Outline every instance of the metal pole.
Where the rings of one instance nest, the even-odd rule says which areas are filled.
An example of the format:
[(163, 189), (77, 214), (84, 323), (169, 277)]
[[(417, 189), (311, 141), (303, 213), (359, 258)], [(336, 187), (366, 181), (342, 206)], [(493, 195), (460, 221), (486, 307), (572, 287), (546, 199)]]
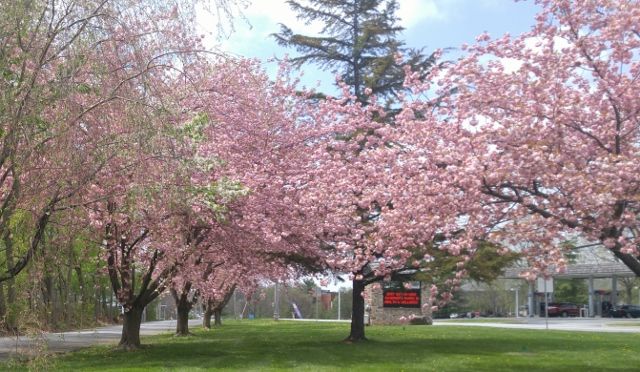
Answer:
[(274, 310), (273, 317), (275, 321), (279, 320), (279, 294), (278, 290), (279, 290), (278, 282), (276, 280), (275, 284), (274, 293)]
[(589, 307), (588, 314), (589, 317), (594, 317), (595, 315), (594, 293), (594, 283), (593, 276), (588, 277), (588, 303)]
[(339, 288), (338, 291), (338, 320), (341, 320), (341, 288)]
[(533, 282), (529, 282), (528, 299), (528, 315), (529, 317), (533, 317), (536, 313), (534, 307), (534, 297)]
[(545, 325), (547, 330), (549, 329), (548, 326), (548, 304), (547, 285), (547, 281), (545, 277), (544, 280), (544, 286), (545, 304)]
[(515, 291), (515, 304), (516, 318), (519, 318), (519, 288), (516, 288)]

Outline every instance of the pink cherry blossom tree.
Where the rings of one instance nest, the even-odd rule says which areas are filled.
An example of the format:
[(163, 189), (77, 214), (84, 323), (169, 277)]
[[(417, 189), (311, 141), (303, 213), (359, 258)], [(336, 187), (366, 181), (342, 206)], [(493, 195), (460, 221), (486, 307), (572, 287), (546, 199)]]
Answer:
[[(96, 201), (88, 204), (95, 227), (104, 234), (104, 249), (112, 285), (124, 310), (122, 348), (133, 349), (140, 346), (139, 333), (140, 317), (145, 306), (167, 287), (172, 287), (180, 312), (179, 333), (188, 334), (187, 316), (195, 301), (195, 294), (218, 295), (214, 285), (209, 289), (205, 285), (221, 264), (230, 271), (243, 269), (270, 278), (290, 273), (287, 265), (318, 266), (319, 246), (308, 228), (315, 220), (307, 220), (291, 201), (298, 193), (298, 180), (311, 158), (304, 152), (310, 139), (322, 132), (309, 125), (305, 129), (302, 105), (296, 105), (297, 101), (304, 102), (286, 80), (270, 81), (255, 61), (222, 59), (217, 62), (207, 59), (183, 60), (182, 74), (155, 74), (148, 84), (161, 92), (161, 109), (145, 112), (150, 105), (130, 107), (137, 115), (120, 117), (119, 123), (127, 127), (140, 125), (134, 118), (145, 117), (144, 125), (124, 140), (119, 152), (109, 164), (110, 170), (99, 178), (85, 199)], [(237, 282), (246, 287), (250, 280)]]
[(527, 246), (523, 250), (533, 265), (529, 277), (565, 268), (562, 241), (578, 236), (592, 243), (604, 245), (634, 272), (640, 276), (638, 206), (640, 153), (637, 148), (640, 137), (640, 103), (637, 98), (640, 70), (640, 4), (636, 1), (618, 0), (576, 1), (560, 0), (539, 0), (543, 9), (531, 31), (515, 38), (506, 35), (496, 40), (481, 34), (477, 44), (467, 48), (468, 54), (455, 65), (442, 83), (458, 90), (455, 100), (444, 114), (461, 135), (452, 148), (465, 156), (450, 164), (469, 171), (465, 177), (473, 178), (482, 194), (483, 214), (487, 219), (504, 222), (494, 228), (493, 239)]
[[(39, 248), (43, 235), (52, 215), (77, 206), (71, 199), (90, 184), (97, 173), (102, 172), (111, 157), (110, 137), (115, 133), (104, 130), (112, 124), (114, 102), (121, 100), (143, 104), (144, 96), (131, 97), (125, 92), (133, 84), (139, 84), (159, 70), (176, 69), (169, 60), (175, 55), (201, 49), (188, 26), (188, 19), (193, 16), (194, 2), (144, 2), (99, 0), (51, 2), (38, 1), (3, 3), (0, 27), (3, 37), (0, 66), (0, 82), (3, 95), (0, 123), (2, 136), (0, 152), (0, 231), (7, 249), (6, 268), (0, 274), (0, 282), (11, 279), (24, 269)], [(21, 217), (30, 225), (31, 236), (27, 251), (15, 251), (10, 222)], [(231, 8), (233, 1), (221, 1), (218, 5)]]
[[(192, 27), (195, 5), (194, 1), (156, 2), (90, 0), (56, 2), (38, 1), (3, 3), (0, 25), (3, 36), (0, 66), (3, 97), (0, 118), (2, 141), (0, 152), (0, 233), (6, 247), (7, 267), (0, 276), (0, 281), (9, 280), (23, 270), (37, 251), (52, 216), (82, 206), (91, 211), (89, 218), (105, 239), (105, 256), (114, 288), (126, 309), (138, 307), (163, 288), (166, 267), (159, 267), (163, 249), (153, 250), (149, 242), (174, 225), (173, 220), (179, 214), (173, 206), (177, 181), (167, 176), (174, 169), (175, 139), (167, 135), (173, 125), (187, 121), (185, 95), (196, 92), (187, 77), (198, 75), (205, 53)], [(17, 218), (25, 219), (32, 231), (27, 251), (15, 253), (11, 225)], [(133, 295), (138, 259), (147, 263), (146, 269), (139, 297)], [(125, 327), (125, 345), (140, 344), (136, 332)], [(214, 2), (221, 10), (234, 5), (234, 1)], [(156, 205), (149, 206), (152, 195), (165, 204), (162, 208)], [(146, 176), (140, 173), (143, 167), (148, 167)], [(157, 145), (162, 151), (151, 151)]]
[[(333, 135), (324, 137), (321, 146), (314, 147), (313, 165), (301, 200), (313, 215), (319, 216), (317, 236), (325, 253), (325, 261), (332, 270), (351, 273), (354, 291), (351, 331), (346, 341), (355, 342), (365, 339), (363, 291), (367, 285), (384, 280), (407, 279), (409, 271), (413, 274), (427, 270), (433, 259), (427, 252), (435, 246), (461, 259), (456, 271), (444, 284), (446, 290), (433, 288), (430, 302), (422, 305), (429, 308), (439, 300), (446, 302), (464, 275), (464, 265), (474, 251), (480, 230), (471, 228), (472, 222), (465, 216), (473, 194), (458, 191), (465, 186), (462, 180), (450, 177), (454, 169), (439, 166), (439, 162), (451, 152), (446, 146), (447, 134), (441, 132), (443, 125), (430, 107), (434, 102), (406, 100), (399, 115), (389, 115), (371, 96), (367, 106), (357, 103), (345, 88), (342, 98), (331, 98), (319, 103), (316, 120), (333, 123)], [(436, 147), (423, 147), (422, 140), (432, 142)]]

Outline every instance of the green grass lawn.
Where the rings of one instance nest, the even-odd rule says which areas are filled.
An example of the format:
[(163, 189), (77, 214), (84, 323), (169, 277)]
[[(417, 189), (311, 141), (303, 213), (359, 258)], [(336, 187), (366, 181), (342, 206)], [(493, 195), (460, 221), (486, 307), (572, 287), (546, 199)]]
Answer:
[(626, 327), (633, 326), (631, 327), (640, 326), (640, 321), (636, 320), (631, 320), (629, 321), (623, 321), (615, 323), (606, 323), (607, 326), (616, 327)]
[(107, 346), (95, 347), (64, 355), (55, 360), (52, 369), (58, 371), (193, 371), (216, 370), (268, 371), (280, 370), (311, 371), (567, 371), (640, 371), (640, 334), (635, 334), (521, 330), (474, 327), (434, 326), (376, 326), (367, 328), (368, 342), (347, 344), (340, 341), (348, 334), (348, 323), (334, 323), (251, 321), (240, 322), (228, 322), (221, 328), (207, 332), (197, 329), (194, 336), (183, 338), (166, 335), (143, 338), (147, 348), (137, 352), (123, 352)]

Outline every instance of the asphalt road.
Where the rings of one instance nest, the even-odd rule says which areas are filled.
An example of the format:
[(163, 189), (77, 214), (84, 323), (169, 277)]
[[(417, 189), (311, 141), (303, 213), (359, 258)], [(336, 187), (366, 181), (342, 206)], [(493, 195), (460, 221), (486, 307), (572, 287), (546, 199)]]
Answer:
[[(47, 333), (35, 338), (25, 337), (0, 337), (0, 360), (5, 360), (13, 355), (28, 355), (36, 353), (45, 349), (50, 352), (63, 352), (75, 350), (85, 347), (94, 345), (107, 343), (114, 344), (118, 342), (120, 338), (122, 326), (120, 325), (110, 326), (78, 331), (55, 333)], [(141, 325), (141, 335), (152, 335), (174, 331), (176, 326), (176, 320), (169, 320), (165, 321), (146, 322)], [(201, 320), (190, 320), (190, 326), (201, 324)]]

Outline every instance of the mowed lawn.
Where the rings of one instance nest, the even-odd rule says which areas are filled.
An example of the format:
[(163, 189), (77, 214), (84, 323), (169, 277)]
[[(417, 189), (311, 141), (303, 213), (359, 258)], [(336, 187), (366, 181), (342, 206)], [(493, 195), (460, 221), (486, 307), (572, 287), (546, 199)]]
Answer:
[(165, 335), (143, 338), (147, 348), (136, 352), (123, 352), (107, 346), (96, 347), (64, 355), (55, 360), (52, 369), (58, 371), (159, 371), (168, 370), (191, 371), (218, 370), (267, 371), (291, 370), (300, 371), (574, 371), (640, 371), (640, 334), (634, 334), (523, 330), (446, 326), (376, 326), (367, 328), (368, 342), (348, 344), (341, 341), (348, 333), (348, 323), (328, 323), (248, 320), (240, 322), (226, 322), (221, 328), (210, 331), (195, 329), (194, 335), (186, 338)]

